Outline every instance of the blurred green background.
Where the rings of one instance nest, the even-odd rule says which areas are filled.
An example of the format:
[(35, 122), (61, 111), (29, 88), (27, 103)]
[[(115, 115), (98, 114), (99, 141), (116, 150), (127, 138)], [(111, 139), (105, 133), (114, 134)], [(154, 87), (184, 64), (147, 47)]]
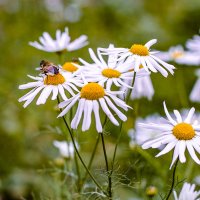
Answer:
[[(25, 109), (18, 102), (18, 98), (24, 95), (26, 91), (19, 91), (18, 86), (29, 81), (26, 75), (37, 75), (35, 68), (39, 66), (39, 62), (44, 58), (58, 64), (58, 58), (54, 54), (40, 51), (28, 45), (28, 41), (35, 41), (45, 31), (50, 33), (54, 38), (56, 29), (64, 31), (64, 27), (69, 27), (69, 32), (72, 40), (85, 33), (89, 39), (89, 46), (65, 56), (69, 60), (74, 57), (80, 57), (90, 62), (88, 47), (95, 49), (99, 47), (107, 47), (111, 42), (119, 47), (129, 47), (134, 43), (145, 43), (151, 39), (158, 38), (158, 43), (153, 47), (158, 50), (168, 50), (169, 46), (180, 44), (184, 45), (187, 39), (198, 33), (200, 26), (200, 0), (170, 0), (166, 1), (156, 0), (78, 0), (71, 1), (63, 0), (0, 0), (0, 86), (0, 176), (0, 200), (15, 199), (78, 199), (70, 184), (72, 180), (63, 181), (62, 175), (59, 171), (60, 167), (55, 164), (55, 159), (59, 157), (59, 151), (51, 144), (54, 139), (65, 139), (62, 135), (63, 130), (62, 121), (57, 119), (55, 109), (56, 102), (48, 101), (45, 105), (36, 106), (35, 101)], [(132, 127), (136, 114), (143, 117), (149, 114), (157, 112), (164, 116), (162, 103), (165, 99), (170, 110), (175, 109), (188, 108), (193, 106), (200, 111), (199, 105), (189, 102), (188, 96), (196, 79), (194, 72), (196, 66), (176, 66), (175, 76), (165, 78), (158, 74), (152, 75), (153, 84), (155, 89), (155, 94), (152, 101), (143, 99), (132, 102), (133, 110), (129, 112), (129, 120), (124, 125), (122, 141), (117, 156), (118, 174), (126, 173), (129, 179), (120, 180), (121, 184), (116, 191), (116, 196), (123, 199), (145, 199), (145, 188), (150, 185), (154, 185), (159, 188), (159, 192), (163, 194), (167, 189), (169, 170), (168, 170), (172, 155), (162, 157), (159, 161), (152, 156), (152, 163), (156, 162), (156, 167), (143, 155), (129, 148), (127, 130)], [(96, 131), (83, 133), (79, 129), (77, 136), (84, 158), (88, 160), (97, 134)], [(107, 147), (112, 150), (116, 140), (118, 128), (109, 125), (110, 134), (106, 138)], [(99, 144), (98, 154), (95, 159), (94, 172), (97, 173), (105, 167), (103, 163), (102, 151)], [(180, 165), (180, 180), (184, 179), (186, 165)], [(194, 174), (190, 175), (191, 182), (198, 173), (198, 166), (194, 165), (192, 169)], [(74, 168), (73, 161), (68, 161)], [(124, 186), (130, 183), (130, 187)], [(151, 153), (155, 155), (156, 150)]]

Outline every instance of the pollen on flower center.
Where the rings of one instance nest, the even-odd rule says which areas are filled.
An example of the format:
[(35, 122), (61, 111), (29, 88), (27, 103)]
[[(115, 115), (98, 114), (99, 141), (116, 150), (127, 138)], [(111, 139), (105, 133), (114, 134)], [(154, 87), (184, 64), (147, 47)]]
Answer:
[(74, 64), (73, 62), (65, 62), (63, 66), (62, 65), (62, 69), (67, 71), (70, 72), (74, 72), (78, 69)]
[(97, 83), (88, 83), (88, 84), (84, 86), (81, 90), (81, 98), (84, 98), (90, 100), (96, 100), (100, 98), (104, 97), (105, 93), (104, 88)]
[(102, 75), (109, 78), (117, 78), (122, 74), (118, 71), (113, 69), (106, 68), (108, 69), (104, 69), (102, 72)]
[(195, 132), (193, 128), (190, 124), (186, 123), (180, 123), (175, 126), (174, 127), (172, 131), (174, 136), (179, 140), (189, 140), (191, 139), (195, 136)]
[(134, 54), (141, 56), (145, 56), (149, 55), (149, 51), (147, 47), (143, 45), (137, 44), (133, 44), (130, 49), (129, 51)]
[(65, 78), (59, 73), (54, 75), (53, 76), (49, 75), (46, 76), (44, 80), (44, 84), (47, 85), (56, 85), (63, 84), (65, 82)]

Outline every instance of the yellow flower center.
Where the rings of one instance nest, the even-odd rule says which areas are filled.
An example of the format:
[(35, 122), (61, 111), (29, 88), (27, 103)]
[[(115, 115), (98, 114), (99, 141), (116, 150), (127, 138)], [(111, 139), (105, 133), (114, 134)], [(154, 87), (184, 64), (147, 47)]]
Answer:
[(149, 51), (148, 48), (143, 45), (139, 44), (133, 44), (130, 49), (129, 51), (134, 54), (141, 56), (145, 56), (149, 55)]
[(84, 98), (90, 100), (96, 100), (100, 98), (104, 97), (105, 93), (104, 88), (97, 83), (88, 83), (88, 84), (84, 86), (81, 90), (81, 98)]
[(179, 58), (183, 56), (183, 52), (179, 52), (177, 51), (172, 53), (172, 58), (177, 59), (175, 58)]
[(73, 62), (65, 62), (63, 66), (62, 65), (62, 69), (70, 72), (75, 72), (78, 68), (75, 66)]
[(190, 124), (186, 123), (182, 122), (184, 123), (180, 123), (175, 126), (174, 127), (172, 131), (174, 136), (179, 140), (188, 140), (192, 139), (195, 135), (195, 132), (193, 128)]
[(54, 75), (53, 76), (49, 75), (46, 76), (44, 80), (44, 84), (47, 85), (56, 85), (63, 84), (65, 82), (65, 78), (59, 73)]
[[(142, 69), (143, 67), (143, 65), (141, 63), (139, 66), (139, 69)], [(134, 69), (130, 69), (129, 72), (135, 71), (134, 70)]]
[(106, 68), (108, 69), (104, 69), (102, 72), (102, 75), (109, 78), (117, 78), (122, 74), (118, 71), (113, 69)]

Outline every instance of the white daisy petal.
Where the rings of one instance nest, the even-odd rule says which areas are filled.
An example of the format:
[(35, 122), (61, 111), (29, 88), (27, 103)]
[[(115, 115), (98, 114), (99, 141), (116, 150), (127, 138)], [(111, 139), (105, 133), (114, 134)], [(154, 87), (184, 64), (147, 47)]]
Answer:
[(111, 121), (111, 122), (117, 126), (119, 125), (118, 121), (116, 120), (108, 108), (108, 106), (106, 104), (104, 99), (102, 98), (99, 99), (99, 100), (101, 107), (106, 114), (107, 116)]
[(182, 122), (182, 118), (180, 114), (177, 110), (174, 110), (174, 113), (176, 117), (178, 123), (181, 123)]
[(79, 123), (82, 116), (83, 111), (85, 103), (85, 99), (80, 99), (76, 113), (71, 123), (71, 127), (74, 129), (77, 129)]
[(102, 128), (102, 127), (99, 114), (99, 105), (97, 101), (95, 99), (93, 102), (93, 109), (95, 117), (96, 124), (96, 128), (99, 133), (101, 133), (103, 131)]
[(186, 142), (183, 140), (182, 139), (179, 143), (179, 158), (181, 163), (187, 162), (186, 161), (185, 152), (186, 146)]
[(195, 110), (194, 106), (193, 108), (191, 108), (186, 119), (185, 118), (184, 122), (189, 123), (190, 123), (195, 111)]
[(166, 106), (165, 102), (163, 102), (164, 110), (167, 117), (170, 122), (174, 125), (175, 125), (178, 123), (174, 120), (173, 120), (168, 111)]
[(200, 164), (200, 161), (196, 155), (193, 147), (190, 141), (189, 140), (186, 144), (188, 150), (193, 160), (198, 164)]

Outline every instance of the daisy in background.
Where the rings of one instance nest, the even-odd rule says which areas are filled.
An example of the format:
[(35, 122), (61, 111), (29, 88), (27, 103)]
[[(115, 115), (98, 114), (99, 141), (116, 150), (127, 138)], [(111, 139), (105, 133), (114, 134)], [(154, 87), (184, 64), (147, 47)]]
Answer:
[(185, 51), (183, 47), (181, 45), (177, 45), (177, 46), (170, 47), (170, 49), (166, 52), (159, 52), (157, 55), (159, 58), (165, 61), (171, 61), (175, 62), (179, 64), (190, 65), (198, 65), (200, 60), (199, 61), (199, 56), (198, 56), (194, 53), (189, 51)]
[(200, 102), (200, 69), (197, 69), (199, 70), (195, 70), (197, 71), (195, 72), (198, 77), (197, 81), (196, 81), (195, 85), (194, 85), (189, 97), (192, 102)]
[(73, 75), (71, 74), (75, 75), (80, 74), (82, 70), (82, 66), (80, 66), (78, 62), (76, 60), (69, 62), (65, 62), (61, 67), (60, 65), (60, 70), (64, 73), (66, 73), (68, 75)]
[(134, 65), (134, 71), (138, 71), (140, 67), (141, 64), (147, 72), (151, 71), (156, 73), (157, 72), (159, 71), (164, 77), (167, 77), (168, 75), (168, 70), (172, 75), (174, 72), (175, 67), (163, 61), (155, 55), (157, 52), (152, 51), (151, 52), (150, 47), (157, 42), (157, 41), (158, 40), (154, 39), (152, 40), (151, 40), (144, 45), (140, 44), (133, 44), (130, 49), (128, 48), (115, 48), (111, 49), (99, 48), (99, 51), (105, 52), (105, 53), (110, 55), (115, 54), (119, 54), (117, 55), (121, 58), (118, 59), (126, 59), (127, 62), (133, 65)]
[(164, 149), (158, 154), (155, 156), (158, 157), (169, 152), (170, 151), (174, 148), (174, 150), (172, 162), (170, 168), (170, 170), (175, 161), (179, 158), (180, 162), (182, 163), (186, 162), (185, 152), (186, 148), (187, 148), (190, 155), (194, 161), (198, 164), (200, 164), (200, 160), (199, 159), (196, 155), (195, 150), (199, 153), (200, 153), (200, 125), (196, 120), (194, 121), (192, 120), (195, 110), (194, 108), (191, 108), (187, 115), (184, 119), (182, 118), (180, 113), (176, 110), (174, 110), (175, 119), (172, 118), (168, 111), (164, 101), (163, 106), (164, 104), (164, 110), (167, 117), (167, 118), (166, 122), (162, 123), (148, 123), (150, 124), (140, 123), (139, 125), (144, 128), (150, 129), (151, 130), (160, 131), (160, 135), (154, 139), (145, 142), (142, 146), (143, 149), (154, 148), (158, 148), (162, 145), (166, 145)]
[(173, 191), (174, 196), (174, 200), (200, 200), (200, 198), (197, 197), (200, 197), (200, 191), (195, 191), (195, 184), (184, 183), (184, 184), (178, 197), (176, 191)]
[[(82, 117), (83, 117), (82, 127), (82, 131), (85, 131), (89, 129), (91, 124), (91, 117), (93, 111), (95, 117), (96, 129), (99, 133), (103, 131), (100, 116), (100, 107), (114, 125), (119, 125), (119, 123), (116, 119), (114, 115), (118, 116), (122, 121), (126, 121), (127, 117), (118, 109), (118, 107), (126, 111), (130, 108), (125, 102), (120, 99), (116, 96), (118, 94), (122, 92), (118, 91), (112, 91), (104, 89), (100, 84), (91, 82), (89, 83), (85, 82), (84, 86), (81, 88), (80, 92), (71, 98), (59, 104), (59, 107), (63, 109), (63, 110), (59, 115), (58, 117), (61, 117), (68, 113), (69, 110), (78, 102), (78, 106), (75, 114), (71, 122), (71, 128), (76, 130), (78, 126)], [(114, 114), (109, 110), (111, 109), (113, 110), (115, 114)]]
[[(97, 82), (104, 87), (104, 83), (106, 85), (106, 89), (109, 90), (113, 84), (118, 87), (125, 86), (123, 87), (130, 88), (132, 87), (125, 82), (128, 80), (133, 80), (133, 76), (134, 74), (133, 70), (129, 70), (133, 67), (129, 64), (123, 60), (117, 61), (118, 56), (117, 55), (117, 54), (108, 55), (107, 61), (105, 61), (103, 57), (99, 51), (97, 51), (97, 57), (95, 54), (93, 50), (89, 49), (90, 56), (94, 62), (96, 64), (90, 64), (80, 58), (80, 60), (84, 65), (85, 70), (83, 71), (84, 75), (88, 82)], [(114, 45), (110, 44), (108, 49), (114, 49)], [(140, 76), (145, 75), (148, 73), (140, 73)]]
[(64, 51), (72, 51), (77, 50), (87, 45), (88, 44), (87, 37), (88, 36), (83, 35), (71, 42), (70, 41), (71, 39), (69, 35), (68, 28), (65, 28), (65, 32), (61, 33), (60, 29), (56, 31), (56, 37), (55, 41), (49, 34), (50, 33), (44, 32), (43, 34), (39, 39), (40, 43), (36, 41), (32, 42), (29, 42), (30, 45), (40, 50), (48, 52), (52, 52), (61, 53)]
[[(51, 100), (55, 100), (59, 94), (61, 96), (63, 100), (67, 100), (68, 99), (68, 95), (75, 95), (74, 91), (78, 92), (77, 86), (81, 87), (82, 85), (82, 81), (73, 77), (73, 76), (70, 77), (65, 74), (61, 72), (57, 73), (59, 74), (50, 75), (46, 75), (35, 77), (29, 75), (27, 76), (35, 81), (31, 82), (21, 85), (20, 84), (19, 89), (25, 90), (23, 89), (32, 89), (28, 93), (21, 97), (18, 101), (21, 102), (25, 102), (23, 108), (27, 107), (34, 99), (39, 93), (41, 93), (36, 103), (37, 105), (44, 104), (49, 97), (52, 92), (52, 96)], [(67, 95), (66, 94), (67, 91)]]
[[(58, 149), (61, 155), (62, 156), (66, 158), (73, 158), (74, 156), (74, 154), (75, 150), (72, 142), (60, 141), (55, 141), (57, 140), (53, 141), (53, 145)], [(77, 149), (79, 149), (79, 146), (77, 142), (75, 142), (76, 144)]]
[(153, 115), (148, 116), (143, 119), (141, 118), (137, 118), (135, 122), (135, 128), (133, 129), (129, 129), (128, 134), (128, 135), (130, 139), (129, 145), (131, 149), (132, 148), (136, 146), (134, 145), (141, 145), (146, 141), (150, 139), (153, 139), (157, 137), (160, 133), (160, 131), (157, 131), (148, 129), (148, 130), (138, 125), (141, 123), (149, 123), (151, 122), (157, 124), (155, 123), (160, 123), (165, 121), (165, 119), (161, 117), (161, 116), (157, 114), (153, 114)]
[[(139, 99), (143, 97), (145, 97), (149, 100), (151, 100), (154, 94), (154, 90), (153, 85), (151, 80), (150, 75), (140, 77), (136, 76), (133, 89), (131, 89), (130, 99), (132, 100), (135, 99)], [(123, 86), (119, 89), (122, 91), (124, 91), (124, 94), (122, 95), (121, 96), (122, 99), (124, 99), (124, 95), (127, 96), (128, 92), (128, 91), (127, 87)], [(129, 80), (128, 80), (125, 82), (129, 85), (131, 85), (131, 81)]]

